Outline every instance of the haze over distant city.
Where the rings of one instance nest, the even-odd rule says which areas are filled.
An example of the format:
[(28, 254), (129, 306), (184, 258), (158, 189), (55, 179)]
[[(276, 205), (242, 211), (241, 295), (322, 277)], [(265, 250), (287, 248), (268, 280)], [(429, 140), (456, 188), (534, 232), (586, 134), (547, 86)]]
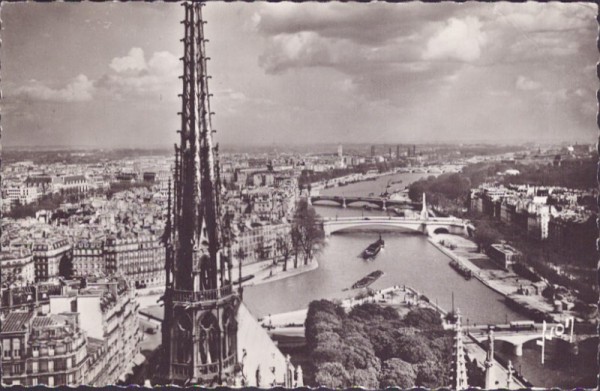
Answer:
[[(225, 145), (266, 144), (450, 142), (593, 141), (596, 135), (597, 39), (596, 7), (592, 4), (416, 3), (399, 4), (285, 3), (209, 3), (205, 8), (207, 47), (211, 80), (213, 123), (219, 141)], [(183, 6), (158, 3), (109, 3), (55, 4), (12, 3), (2, 5), (2, 141), (4, 146), (78, 145), (108, 147), (169, 147), (177, 138), (181, 66)]]

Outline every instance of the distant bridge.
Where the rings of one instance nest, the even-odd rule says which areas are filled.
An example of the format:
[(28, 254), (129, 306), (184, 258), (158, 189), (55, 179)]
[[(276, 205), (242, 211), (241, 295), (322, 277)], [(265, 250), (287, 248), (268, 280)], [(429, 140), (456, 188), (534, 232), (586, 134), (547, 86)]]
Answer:
[(352, 204), (359, 203), (371, 204), (376, 206), (385, 211), (389, 207), (409, 207), (412, 209), (417, 210), (421, 209), (423, 204), (419, 202), (414, 202), (399, 200), (394, 200), (378, 197), (347, 196), (338, 196), (317, 195), (313, 196), (309, 196), (308, 199), (310, 205), (318, 203), (322, 204), (327, 203), (334, 203), (344, 208)]
[[(502, 341), (513, 345), (515, 356), (522, 356), (523, 352), (523, 344), (535, 340), (541, 340), (543, 336), (542, 331), (542, 324), (536, 324), (533, 330), (494, 330), (494, 341)], [(488, 340), (489, 332), (481, 328), (472, 327), (467, 329), (471, 336), (479, 342), (484, 342)], [(573, 344), (591, 338), (598, 336), (596, 334), (590, 335), (585, 333), (575, 333), (573, 336)], [(559, 337), (554, 337), (551, 339), (559, 339), (568, 342), (570, 337), (568, 332), (564, 332), (566, 333)], [(546, 336), (551, 335), (550, 328), (558, 324), (547, 324)]]
[(468, 221), (452, 217), (447, 218), (437, 217), (413, 218), (378, 216), (374, 216), (362, 217), (358, 216), (356, 217), (351, 217), (329, 218), (323, 219), (323, 225), (324, 231), (327, 236), (337, 232), (342, 232), (356, 230), (381, 230), (386, 231), (393, 230), (419, 232), (430, 236), (437, 233), (464, 234), (468, 234), (467, 229)]

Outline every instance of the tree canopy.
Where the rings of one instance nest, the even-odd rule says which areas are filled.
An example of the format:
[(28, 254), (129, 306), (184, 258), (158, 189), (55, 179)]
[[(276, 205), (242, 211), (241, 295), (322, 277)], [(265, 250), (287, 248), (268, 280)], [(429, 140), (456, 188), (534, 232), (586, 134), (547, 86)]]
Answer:
[(431, 387), (440, 387), (449, 384), (449, 368), (442, 363), (449, 361), (452, 347), (452, 336), (442, 329), (440, 316), (431, 309), (415, 308), (402, 318), (394, 308), (369, 303), (356, 306), (348, 313), (339, 305), (326, 300), (313, 301), (309, 307), (306, 322), (306, 337), (311, 360), (314, 366), (314, 385), (334, 388), (360, 386), (372, 389), (391, 386), (408, 388), (420, 385)]
[(306, 265), (317, 253), (321, 251), (324, 245), (324, 233), (321, 220), (313, 207), (309, 205), (306, 199), (301, 199), (297, 204), (291, 231), (292, 246), (297, 254), (302, 253), (304, 260)]

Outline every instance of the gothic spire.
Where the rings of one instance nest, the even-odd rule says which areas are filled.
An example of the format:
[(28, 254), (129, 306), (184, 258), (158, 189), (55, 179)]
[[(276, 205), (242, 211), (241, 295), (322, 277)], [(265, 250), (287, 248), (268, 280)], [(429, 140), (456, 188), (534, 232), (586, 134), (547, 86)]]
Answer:
[(184, 39), (183, 73), (181, 77), (183, 84), (180, 141), (176, 157), (178, 161), (176, 184), (179, 202), (176, 209), (176, 248), (177, 268), (175, 280), (178, 289), (195, 290), (215, 289), (224, 282), (224, 276), (217, 276), (220, 267), (219, 253), (222, 248), (220, 226), (219, 196), (216, 151), (213, 147), (211, 118), (208, 83), (207, 64), (208, 58), (205, 53), (204, 22), (202, 18), (202, 4), (185, 2)]

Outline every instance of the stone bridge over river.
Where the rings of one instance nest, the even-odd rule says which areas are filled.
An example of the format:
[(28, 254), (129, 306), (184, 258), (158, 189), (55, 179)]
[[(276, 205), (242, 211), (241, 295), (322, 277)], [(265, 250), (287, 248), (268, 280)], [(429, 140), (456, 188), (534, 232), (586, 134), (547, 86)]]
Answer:
[(468, 234), (467, 229), (468, 221), (452, 217), (444, 218), (435, 218), (427, 217), (413, 218), (378, 216), (374, 216), (362, 217), (359, 216), (355, 217), (327, 218), (323, 220), (324, 233), (328, 236), (334, 233), (357, 230), (394, 231), (417, 232), (427, 235), (431, 235), (439, 233), (462, 234)]

